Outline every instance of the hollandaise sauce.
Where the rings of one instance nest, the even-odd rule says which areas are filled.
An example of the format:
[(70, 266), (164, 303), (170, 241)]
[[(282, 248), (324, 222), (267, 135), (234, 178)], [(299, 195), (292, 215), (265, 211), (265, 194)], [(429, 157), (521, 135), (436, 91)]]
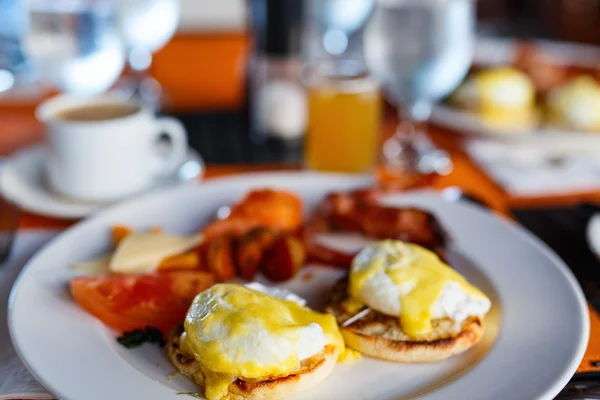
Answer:
[(237, 377), (255, 379), (282, 376), (297, 371), (302, 360), (319, 353), (326, 345), (333, 345), (339, 355), (343, 352), (345, 346), (334, 317), (330, 315), (318, 313), (290, 301), (283, 300), (236, 284), (218, 284), (198, 295), (187, 314), (184, 325), (185, 332), (182, 336), (181, 347), (183, 352), (192, 355), (201, 364), (206, 376), (206, 395), (209, 400), (225, 398), (230, 382)]
[(370, 244), (353, 261), (350, 279), (349, 293), (351, 297), (359, 300), (362, 286), (376, 274), (385, 273), (397, 287), (401, 287), (400, 294), (400, 323), (404, 332), (411, 337), (418, 338), (432, 331), (432, 312), (434, 305), (440, 297), (444, 289), (449, 283), (456, 282), (465, 293), (478, 297), (487, 298), (484, 294), (453, 269), (440, 260), (436, 254), (417, 245), (390, 240)]

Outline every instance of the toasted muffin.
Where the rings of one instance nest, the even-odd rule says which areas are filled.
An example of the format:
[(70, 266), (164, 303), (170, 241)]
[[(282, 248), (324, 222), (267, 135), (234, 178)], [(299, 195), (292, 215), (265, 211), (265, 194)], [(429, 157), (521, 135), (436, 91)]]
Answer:
[(344, 278), (335, 285), (328, 300), (326, 311), (330, 313), (336, 317), (347, 346), (368, 356), (395, 362), (426, 362), (439, 361), (461, 353), (471, 348), (482, 338), (484, 330), (482, 317), (471, 317), (460, 323), (447, 318), (441, 319), (433, 319), (432, 324), (432, 330), (424, 337), (414, 340), (403, 331), (398, 318), (386, 315), (373, 310), (365, 316), (346, 327), (342, 327), (343, 323), (355, 315), (347, 311), (343, 304), (347, 297), (348, 280)]
[[(229, 386), (229, 395), (231, 400), (260, 400), (279, 399), (287, 397), (315, 386), (327, 378), (335, 367), (339, 353), (333, 345), (327, 345), (321, 352), (308, 359), (302, 361), (300, 368), (293, 373), (283, 376), (270, 376), (263, 379), (245, 379), (238, 376)], [(180, 338), (183, 331), (183, 326), (179, 326), (169, 334), (166, 346), (169, 358), (178, 371), (191, 379), (198, 385), (203, 388), (205, 387), (205, 376), (202, 366), (198, 361), (182, 352), (179, 345)]]

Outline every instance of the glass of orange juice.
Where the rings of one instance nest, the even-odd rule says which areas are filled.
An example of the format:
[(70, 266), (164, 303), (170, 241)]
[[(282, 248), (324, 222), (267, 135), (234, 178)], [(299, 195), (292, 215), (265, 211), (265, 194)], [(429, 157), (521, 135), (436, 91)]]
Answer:
[(308, 97), (308, 124), (304, 149), (306, 166), (311, 169), (323, 171), (359, 173), (373, 170), (377, 162), (380, 145), (380, 132), (382, 108), (382, 98), (378, 83), (369, 76), (364, 65), (357, 61), (344, 60), (340, 61), (324, 62), (318, 65), (308, 66), (305, 75)]

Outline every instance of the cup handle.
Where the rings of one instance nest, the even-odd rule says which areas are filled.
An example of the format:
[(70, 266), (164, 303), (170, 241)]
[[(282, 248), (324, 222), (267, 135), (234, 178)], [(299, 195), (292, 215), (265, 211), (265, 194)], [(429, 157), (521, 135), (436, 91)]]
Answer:
[(161, 117), (156, 120), (157, 132), (154, 138), (153, 146), (156, 146), (156, 142), (161, 135), (167, 135), (170, 139), (171, 146), (170, 153), (165, 156), (156, 156), (155, 171), (155, 175), (167, 175), (173, 173), (183, 162), (187, 154), (188, 146), (186, 131), (182, 123), (178, 119), (167, 117)]

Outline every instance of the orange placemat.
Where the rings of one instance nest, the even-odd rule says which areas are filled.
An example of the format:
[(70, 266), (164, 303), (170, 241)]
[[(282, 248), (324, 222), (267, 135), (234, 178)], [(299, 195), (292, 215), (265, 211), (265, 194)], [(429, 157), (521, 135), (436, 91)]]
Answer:
[(590, 336), (587, 350), (581, 363), (577, 370), (577, 373), (600, 372), (600, 316), (596, 310), (592, 308), (592, 306), (588, 305), (590, 317)]

